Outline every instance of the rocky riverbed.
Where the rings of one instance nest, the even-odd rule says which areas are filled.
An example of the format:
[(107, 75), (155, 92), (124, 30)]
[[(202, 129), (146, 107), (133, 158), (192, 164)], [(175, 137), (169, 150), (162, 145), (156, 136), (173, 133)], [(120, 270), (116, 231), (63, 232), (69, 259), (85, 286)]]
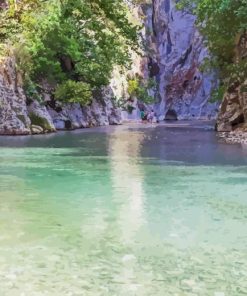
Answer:
[(235, 132), (235, 131), (233, 132), (218, 132), (218, 136), (226, 142), (231, 144), (240, 143), (247, 144), (247, 132), (245, 131), (239, 131)]

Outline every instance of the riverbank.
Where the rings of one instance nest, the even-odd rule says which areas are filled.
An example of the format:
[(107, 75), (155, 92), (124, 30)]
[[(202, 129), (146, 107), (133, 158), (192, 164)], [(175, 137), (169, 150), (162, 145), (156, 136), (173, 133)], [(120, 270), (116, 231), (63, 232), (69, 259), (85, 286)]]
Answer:
[(241, 131), (237, 131), (232, 132), (224, 132), (218, 133), (219, 138), (223, 139), (226, 143), (232, 144), (239, 143), (243, 144), (247, 144), (247, 132)]
[(124, 123), (127, 125), (134, 126), (150, 127), (161, 126), (165, 128), (197, 128), (211, 131), (210, 130), (215, 132), (216, 136), (226, 143), (229, 144), (247, 144), (247, 132), (245, 131), (237, 130), (230, 132), (220, 132), (215, 131), (216, 120), (191, 120), (187, 121), (183, 120), (181, 121), (164, 121), (157, 124), (150, 124), (148, 123), (144, 124), (140, 122), (128, 122)]
[(125, 121), (121, 123), (109, 125), (94, 126), (90, 127), (91, 126), (69, 129), (62, 129), (54, 131), (47, 133), (23, 134), (4, 134), (0, 135), (0, 139), (9, 138), (16, 138), (36, 137), (41, 138), (45, 136), (47, 137), (51, 136), (55, 134), (73, 133), (79, 133), (84, 132), (88, 133), (98, 131), (103, 131), (113, 128), (121, 126), (124, 130), (126, 128), (143, 129), (152, 129), (158, 127), (168, 128), (177, 129), (175, 128), (184, 129), (201, 129), (209, 131), (214, 131), (216, 136), (222, 141), (228, 144), (247, 144), (247, 132), (240, 131), (228, 132), (216, 132), (215, 129), (215, 120), (193, 120), (185, 121), (187, 120), (177, 121), (165, 121), (158, 123), (153, 124), (149, 123), (144, 123), (140, 121), (136, 120), (130, 121)]
[(174, 121), (170, 120), (164, 121), (157, 123), (142, 122), (141, 120), (131, 120), (129, 121), (119, 121), (118, 123), (99, 125), (79, 127), (69, 128), (62, 128), (48, 132), (37, 133), (29, 134), (0, 134), (0, 137), (4, 137), (6, 136), (10, 137), (25, 136), (37, 136), (41, 137), (45, 135), (60, 133), (67, 132), (80, 132), (84, 130), (88, 130), (93, 132), (93, 131), (116, 126), (120, 126), (136, 128), (153, 128), (157, 127), (172, 128), (200, 128), (206, 130), (211, 130), (211, 131), (215, 130), (215, 120), (188, 120)]

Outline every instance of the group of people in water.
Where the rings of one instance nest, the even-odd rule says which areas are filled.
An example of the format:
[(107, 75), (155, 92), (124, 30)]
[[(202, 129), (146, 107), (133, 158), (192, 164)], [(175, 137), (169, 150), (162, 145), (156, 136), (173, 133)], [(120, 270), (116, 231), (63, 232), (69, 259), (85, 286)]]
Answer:
[(150, 111), (141, 110), (141, 113), (140, 114), (142, 122), (157, 123), (158, 123), (157, 117), (156, 114), (153, 109)]

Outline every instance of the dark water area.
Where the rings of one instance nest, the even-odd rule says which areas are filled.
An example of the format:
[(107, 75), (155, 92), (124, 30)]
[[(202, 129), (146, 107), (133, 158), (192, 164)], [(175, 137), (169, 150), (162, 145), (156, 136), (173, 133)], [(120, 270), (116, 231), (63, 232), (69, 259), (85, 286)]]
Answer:
[(109, 145), (110, 138), (116, 138), (120, 141), (129, 142), (129, 149), (131, 154), (131, 139), (134, 139), (137, 134), (142, 136), (142, 140), (139, 151), (139, 157), (153, 158), (162, 161), (181, 162), (188, 165), (247, 165), (247, 145), (241, 144), (228, 144), (218, 137), (216, 132), (213, 131), (213, 124), (201, 122), (197, 123), (184, 122), (178, 123), (174, 122), (160, 125), (130, 124), (131, 125), (103, 127), (64, 132), (60, 132), (56, 134), (30, 136), (0, 137), (0, 147), (26, 147), (33, 148), (37, 147), (58, 148), (79, 148), (75, 154), (93, 156), (104, 156), (108, 155)]

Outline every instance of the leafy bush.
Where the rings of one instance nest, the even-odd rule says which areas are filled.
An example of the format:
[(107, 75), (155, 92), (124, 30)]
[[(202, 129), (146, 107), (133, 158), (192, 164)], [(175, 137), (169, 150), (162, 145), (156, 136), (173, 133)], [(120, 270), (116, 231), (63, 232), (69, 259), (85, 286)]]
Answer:
[(21, 1), (9, 1), (8, 9), (0, 9), (0, 45), (10, 43), (15, 49), (19, 69), (27, 79), (37, 83), (44, 78), (52, 84), (60, 84), (58, 91), (58, 97), (64, 101), (71, 101), (69, 92), (61, 93), (59, 88), (71, 89), (72, 81), (83, 81), (88, 84), (73, 84), (76, 88), (73, 94), (73, 101), (81, 100), (81, 96), (77, 94), (83, 87), (86, 94), (89, 84), (93, 90), (109, 83), (114, 65), (119, 65), (123, 67), (128, 67), (130, 63), (130, 49), (138, 50), (138, 27), (129, 22), (129, 11), (125, 0), (51, 0), (47, 1), (33, 0), (23, 0)]
[(129, 78), (128, 83), (128, 88), (127, 90), (131, 98), (132, 97), (136, 97), (136, 98), (144, 103), (149, 104), (153, 103), (155, 98), (154, 97), (154, 96), (149, 95), (149, 91), (153, 89), (154, 90), (157, 86), (157, 85), (154, 79), (150, 79), (146, 80), (140, 78), (140, 77), (137, 76), (133, 78)]
[(32, 101), (32, 100), (36, 100), (40, 102), (42, 101), (41, 96), (39, 90), (39, 86), (35, 83), (30, 80), (26, 80), (24, 84), (24, 87), (25, 93), (28, 99)]
[(218, 86), (218, 88), (216, 88), (216, 89), (212, 91), (210, 101), (212, 103), (219, 101), (221, 101), (223, 99), (224, 95), (227, 90), (227, 89), (226, 85), (222, 84), (223, 85)]
[(91, 103), (92, 97), (92, 93), (90, 85), (86, 83), (82, 82), (78, 82), (70, 80), (68, 80), (58, 86), (55, 92), (55, 99), (56, 99), (64, 103), (79, 103), (82, 105), (87, 105)]
[(134, 79), (129, 79), (128, 82), (128, 88), (127, 90), (130, 96), (137, 96), (139, 91), (140, 85), (139, 80), (136, 78), (132, 78)]

